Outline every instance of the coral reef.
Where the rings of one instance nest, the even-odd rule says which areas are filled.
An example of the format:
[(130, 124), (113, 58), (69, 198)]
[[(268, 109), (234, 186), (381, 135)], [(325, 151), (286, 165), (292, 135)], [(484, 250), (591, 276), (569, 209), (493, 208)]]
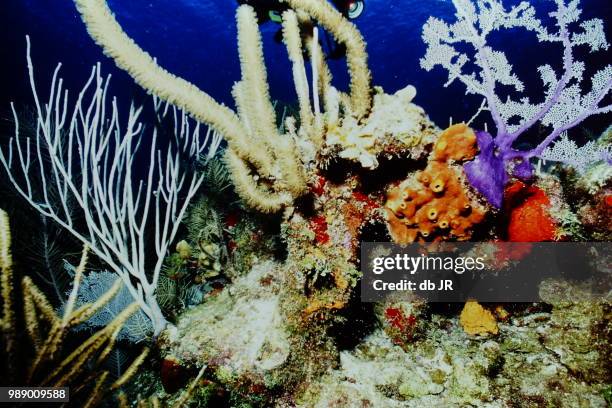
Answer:
[[(579, 1), (555, 1), (556, 33), (546, 28), (526, 1), (506, 10), (499, 0), (454, 0), (457, 22), (450, 25), (432, 17), (423, 29), (428, 52), (420, 63), (428, 70), (439, 64), (449, 71), (449, 83), (459, 78), (471, 93), (482, 95), (495, 123), (495, 136), (460, 122), (441, 131), (414, 101), (417, 90), (408, 84), (391, 95), (372, 84), (365, 42), (357, 28), (325, 0), (282, 0), (279, 20), (297, 99), (295, 108), (280, 112), (271, 100), (257, 13), (248, 3), (238, 6), (236, 20), (241, 76), (232, 89), (236, 109), (226, 107), (192, 84), (165, 70), (127, 35), (104, 0), (74, 0), (91, 38), (153, 98), (155, 130), (169, 124), (171, 140), (182, 140), (160, 153), (152, 136), (148, 178), (136, 186), (132, 169), (141, 137), (148, 147), (138, 107), (129, 110), (127, 132), (102, 113), (91, 121), (76, 113), (69, 130), (52, 117), (70, 116), (67, 100), (56, 70), (49, 105), (39, 104), (29, 57), (28, 66), (37, 108), (36, 171), (30, 168), (30, 141), (17, 135), (0, 159), (23, 198), (85, 245), (78, 267), (67, 267), (73, 283), (57, 311), (41, 289), (27, 276), (15, 290), (8, 217), (0, 210), (1, 328), (9, 360), (19, 351), (21, 338), (31, 341), (34, 357), (23, 384), (69, 386), (89, 407), (104, 402), (125, 407), (422, 407), (607, 406), (610, 397), (610, 303), (593, 290), (594, 283), (549, 278), (532, 286), (541, 303), (428, 303), (418, 297), (389, 296), (374, 304), (360, 301), (362, 242), (393, 240), (397, 243), (485, 240), (472, 251), (490, 256), (498, 269), (525, 258), (536, 241), (609, 240), (611, 233), (610, 131), (580, 148), (563, 133), (589, 116), (610, 111), (604, 103), (610, 88), (610, 66), (595, 73), (591, 92), (580, 89), (585, 65), (574, 57), (576, 48), (587, 45), (594, 51), (608, 47), (600, 20), (580, 21)], [(494, 31), (521, 26), (544, 40), (564, 46), (563, 73), (558, 79), (550, 65), (538, 68), (546, 88), (546, 99), (538, 105), (514, 97), (525, 88), (502, 53), (486, 42)], [(346, 50), (349, 84), (347, 92), (336, 89), (318, 37), (323, 28)], [(95, 109), (118, 116), (116, 104), (106, 110), (107, 83), (96, 66), (74, 109), (81, 113), (91, 86)], [(514, 143), (538, 122), (549, 128), (544, 140), (526, 151)], [(39, 200), (28, 176), (39, 170), (51, 179)], [(475, 73), (465, 71), (469, 60), (461, 42), (475, 47)], [(89, 256), (96, 256), (109, 270), (86, 271)], [(74, 198), (85, 223), (78, 229), (68, 199)], [(120, 370), (115, 377), (104, 364), (114, 357)], [(226, 142), (222, 158), (215, 154), (222, 136)], [(40, 145), (48, 149), (50, 164), (41, 159)], [(14, 305), (24, 303), (23, 326)], [(49, 195), (60, 194), (60, 206), (52, 205)], [(499, 96), (501, 87), (510, 87), (509, 98)], [(122, 346), (138, 352), (121, 357)], [(80, 151), (76, 165), (66, 163)], [(199, 125), (211, 126), (200, 136)], [(535, 171), (530, 160), (540, 158)], [(512, 241), (499, 249), (498, 241)]]
[(279, 290), (282, 283), (278, 280), (277, 265), (270, 263), (264, 263), (257, 266), (245, 277), (237, 279), (230, 289), (213, 296), (203, 305), (190, 310), (181, 315), (176, 327), (165, 334), (166, 338), (162, 340), (177, 358), (184, 364), (203, 363), (214, 364), (217, 371), (226, 371), (235, 377), (250, 374), (254, 377), (260, 376), (282, 365), (289, 354), (288, 334), (280, 308)]
[(388, 337), (397, 345), (406, 350), (416, 342), (422, 338), (427, 328), (427, 315), (428, 308), (425, 302), (417, 298), (410, 301), (403, 300), (397, 301), (391, 298), (377, 305), (375, 311), (378, 321)]
[[(238, 221), (232, 212), (203, 211), (190, 221), (201, 231), (217, 231), (211, 235), (191, 235), (167, 260), (169, 276), (187, 276), (201, 249), (212, 249), (196, 270), (220, 263), (220, 275), (232, 280), (202, 295), (200, 304), (177, 311), (176, 326), (163, 331), (160, 341), (163, 355), (162, 372), (166, 394), (187, 386), (184, 396), (195, 390), (186, 381), (198, 371), (202, 392), (219, 387), (230, 405), (327, 407), (372, 406), (526, 405), (533, 401), (570, 406), (580, 401), (601, 405), (604, 380), (600, 375), (587, 385), (574, 372), (602, 363), (602, 354), (589, 345), (586, 358), (575, 350), (568, 351), (578, 362), (569, 370), (536, 334), (535, 327), (551, 339), (560, 340), (561, 326), (551, 322), (556, 311), (533, 312), (500, 305), (492, 312), (472, 300), (450, 315), (433, 312), (423, 303), (390, 300), (369, 310), (356, 304), (360, 240), (380, 233), (382, 225), (397, 243), (478, 239), (477, 229), (504, 219), (492, 207), (502, 208), (502, 195), (509, 176), (531, 176), (531, 157), (556, 157), (562, 145), (543, 151), (577, 120), (606, 109), (573, 102), (571, 91), (582, 75), (558, 79), (548, 69), (545, 80), (559, 95), (551, 95), (518, 125), (509, 125), (523, 102), (502, 102), (495, 94), (497, 84), (522, 88), (503, 55), (485, 45), (488, 32), (512, 25), (526, 26), (552, 41), (562, 41), (570, 66), (571, 48), (593, 41), (594, 50), (606, 46), (597, 22), (582, 27), (591, 36), (569, 35), (569, 23), (578, 19), (576, 4), (557, 3), (557, 7), (572, 11), (570, 21), (558, 16), (561, 34), (550, 34), (534, 19), (532, 6), (522, 4), (507, 12), (495, 1), (480, 4), (479, 13), (468, 1), (456, 1), (459, 23), (443, 31), (441, 21), (432, 19), (424, 29), (429, 48), (423, 64), (427, 69), (439, 64), (450, 67), (451, 76), (467, 83), (469, 91), (484, 95), (498, 127), (496, 137), (459, 123), (441, 132), (413, 102), (417, 90), (408, 85), (391, 96), (371, 84), (364, 41), (358, 31), (325, 1), (287, 0), (289, 9), (282, 14), (282, 30), (298, 99), (298, 112), (278, 122), (270, 99), (260, 35), (254, 11), (248, 6), (238, 7), (238, 46), (243, 78), (232, 88), (237, 112), (223, 106), (195, 87), (165, 71), (123, 32), (103, 0), (77, 0), (77, 5), (93, 39), (146, 90), (186, 110), (198, 120), (218, 130), (228, 142), (226, 161), (235, 189), (245, 205), (263, 213), (276, 213), (284, 252), (273, 255), (268, 244), (273, 233), (257, 231), (254, 213)], [(513, 207), (509, 229), (491, 227), (486, 237), (556, 239), (572, 228), (575, 209), (564, 206), (565, 193), (557, 178), (540, 176), (536, 185), (510, 188), (522, 191), (506, 204)], [(332, 86), (331, 73), (322, 55), (313, 21), (330, 32), (346, 49), (351, 89), (345, 94)], [(449, 35), (486, 20), (487, 15), (495, 18), (468, 39), (481, 54), (476, 63), (485, 73), (480, 77), (460, 73), (467, 57), (448, 58), (449, 47), (441, 43)], [(517, 137), (540, 120), (554, 128), (543, 144), (529, 151), (517, 151), (512, 146)], [(596, 313), (577, 329), (583, 335), (607, 321), (604, 313)], [(570, 119), (556, 122), (550, 119), (571, 104), (585, 108)], [(364, 321), (347, 346), (338, 332)], [(594, 92), (606, 92), (605, 69), (596, 75)], [(405, 170), (388, 171), (402, 160), (411, 164)], [(305, 55), (310, 56), (312, 83), (307, 79)], [(217, 258), (215, 248), (227, 251), (227, 258)], [(522, 228), (526, 215), (533, 227)], [(378, 323), (366, 324), (364, 314)]]
[(591, 203), (587, 204), (578, 211), (578, 216), (582, 225), (589, 230), (592, 237), (598, 241), (609, 241), (612, 233), (612, 205), (610, 197), (610, 193), (600, 193), (595, 196)]
[[(504, 206), (504, 212), (511, 213), (513, 206), (519, 206), (533, 194), (535, 201), (541, 202), (544, 206), (533, 205), (535, 218), (529, 217), (530, 222), (539, 218), (544, 228), (537, 227), (533, 229), (533, 236), (543, 240), (590, 241), (609, 241), (611, 236), (610, 216), (610, 207), (606, 200), (611, 191), (612, 167), (607, 163), (601, 163), (589, 164), (581, 171), (571, 167), (556, 165), (549, 166), (544, 162), (539, 162), (536, 173), (537, 177), (528, 185), (517, 183), (510, 184), (508, 190), (520, 193), (513, 199), (508, 198), (508, 202)], [(609, 128), (598, 137), (593, 139), (597, 145), (604, 147), (610, 145)], [(528, 229), (529, 223), (523, 224), (516, 222), (516, 231)]]
[(268, 406), (272, 403), (274, 394), (290, 389), (305, 377), (320, 375), (332, 362), (336, 353), (335, 348), (323, 337), (323, 331), (315, 335), (305, 327), (303, 309), (307, 299), (292, 289), (294, 287), (280, 271), (281, 265), (268, 261), (257, 265), (247, 274), (219, 293), (209, 295), (204, 303), (181, 314), (175, 328), (165, 331), (160, 341), (164, 356), (164, 365), (170, 364), (176, 373), (166, 379), (165, 384), (175, 380), (193, 367), (207, 367), (207, 376), (227, 390), (231, 395), (244, 401), (254, 398), (261, 400), (256, 406)]
[[(359, 182), (355, 177), (341, 184), (336, 184), (320, 176), (315, 187), (317, 194), (314, 205), (314, 215), (295, 212), (283, 226), (283, 235), (287, 245), (288, 256), (285, 267), (300, 273), (294, 276), (296, 287), (305, 286), (310, 299), (309, 304), (303, 312), (309, 315), (322, 309), (341, 309), (346, 305), (348, 298), (360, 275), (355, 265), (358, 254), (359, 239), (362, 226), (377, 216), (376, 210), (379, 205), (376, 201), (359, 192)], [(316, 290), (327, 287), (332, 290)]]
[(475, 226), (484, 220), (487, 209), (469, 189), (459, 163), (473, 159), (476, 152), (476, 137), (473, 131), (464, 124), (456, 124), (443, 131), (435, 145), (428, 165), (423, 171), (415, 173), (388, 192), (385, 205), (387, 222), (390, 234), (396, 243), (406, 243), (427, 240), (446, 240), (450, 239), (469, 240)]

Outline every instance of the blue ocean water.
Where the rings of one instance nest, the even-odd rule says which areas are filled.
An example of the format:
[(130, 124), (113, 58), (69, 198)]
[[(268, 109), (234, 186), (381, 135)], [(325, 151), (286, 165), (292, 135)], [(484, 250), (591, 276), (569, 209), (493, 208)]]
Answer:
[[(107, 0), (120, 23), (139, 45), (158, 59), (159, 63), (170, 71), (191, 81), (220, 101), (233, 107), (230, 93), (232, 84), (241, 77), (236, 47), (236, 30), (234, 17), (236, 2), (229, 0)], [(8, 117), (8, 102), (31, 103), (25, 65), (25, 35), (29, 34), (32, 41), (34, 62), (40, 87), (44, 89), (57, 62), (63, 62), (62, 73), (68, 87), (76, 91), (81, 87), (94, 63), (101, 60), (105, 72), (113, 73), (112, 92), (121, 99), (143, 101), (146, 95), (123, 73), (118, 71), (88, 36), (72, 2), (68, 0), (1, 0), (0, 5), (0, 32), (3, 44), (0, 48), (0, 114), (3, 119)], [(425, 47), (420, 37), (423, 25), (429, 16), (436, 16), (451, 22), (454, 9), (450, 0), (366, 0), (365, 12), (355, 23), (365, 37), (374, 84), (382, 86), (389, 94), (411, 83), (417, 87), (416, 103), (424, 107), (435, 122), (444, 127), (453, 116), (455, 121), (466, 120), (475, 112), (481, 101), (477, 96), (465, 96), (463, 84), (455, 84), (445, 89), (446, 73), (441, 68), (428, 73), (419, 67), (419, 58), (423, 56)], [(506, 50), (518, 73), (527, 83), (527, 95), (537, 97), (542, 90), (535, 67), (547, 62), (558, 68), (560, 64), (560, 50), (553, 47), (539, 47), (531, 35), (514, 31), (494, 38), (494, 46)], [(273, 38), (279, 27), (272, 22), (262, 26), (269, 80), (273, 98), (289, 104), (295, 101), (291, 73), (284, 46), (275, 42)], [(608, 41), (612, 41), (611, 29), (612, 3), (608, 0), (582, 0), (583, 18), (598, 17), (604, 19)], [(586, 56), (587, 65), (599, 68), (610, 63), (612, 54), (609, 50)], [(332, 66), (336, 85), (345, 86), (347, 79), (346, 70), (342, 61), (333, 61)], [(599, 117), (586, 122), (586, 126), (600, 132), (610, 120)], [(544, 0), (530, 1), (545, 14), (553, 2)]]

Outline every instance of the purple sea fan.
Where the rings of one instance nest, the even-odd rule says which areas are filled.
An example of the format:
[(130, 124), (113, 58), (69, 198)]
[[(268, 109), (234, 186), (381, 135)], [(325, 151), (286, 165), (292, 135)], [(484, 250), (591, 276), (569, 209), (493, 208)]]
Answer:
[[(449, 25), (440, 19), (430, 17), (424, 26), (422, 37), (427, 46), (426, 54), (420, 61), (421, 67), (429, 71), (439, 64), (450, 73), (445, 87), (457, 79), (467, 87), (466, 92), (483, 96), (496, 128), (495, 137), (483, 131), (478, 138), (480, 153), (476, 160), (464, 166), (469, 181), (497, 208), (502, 204), (504, 187), (509, 177), (528, 178), (532, 173), (530, 158), (541, 157), (546, 148), (564, 132), (591, 116), (612, 111), (612, 105), (601, 104), (612, 86), (612, 65), (607, 65), (592, 75), (590, 92), (583, 89), (584, 63), (574, 58), (574, 48), (587, 45), (591, 52), (608, 49), (601, 19), (580, 20), (579, 0), (555, 0), (555, 10), (549, 14), (556, 26), (553, 33), (536, 16), (535, 9), (526, 1), (507, 10), (500, 0), (453, 0), (457, 21)], [(527, 97), (521, 95), (524, 91), (524, 84), (516, 75), (504, 52), (492, 48), (487, 42), (489, 34), (498, 30), (518, 27), (535, 33), (539, 43), (557, 43), (563, 47), (563, 66), (561, 75), (557, 74), (549, 64), (536, 68), (546, 89), (543, 102), (533, 102)], [(535, 147), (528, 150), (518, 150), (512, 146), (520, 136), (538, 123), (547, 128), (547, 136)], [(503, 100), (497, 93), (500, 86), (511, 90), (511, 95)], [(465, 43), (473, 51), (470, 56), (462, 51)]]
[(477, 131), (476, 133), (480, 154), (472, 161), (465, 164), (464, 167), (469, 183), (473, 186), (487, 197), (491, 204), (498, 208), (502, 206), (503, 187), (506, 183), (508, 178), (504, 166), (504, 162), (497, 155), (496, 147), (493, 138), (488, 132), (482, 131)]

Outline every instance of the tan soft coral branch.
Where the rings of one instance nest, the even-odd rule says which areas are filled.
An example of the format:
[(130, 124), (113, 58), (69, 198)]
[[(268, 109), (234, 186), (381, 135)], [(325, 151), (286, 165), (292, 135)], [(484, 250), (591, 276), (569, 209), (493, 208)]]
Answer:
[(310, 103), (309, 86), (306, 73), (302, 49), (302, 41), (300, 35), (300, 30), (296, 14), (292, 9), (284, 12), (282, 17), (283, 35), (283, 40), (287, 49), (289, 58), (292, 63), (293, 78), (300, 108), (300, 119), (301, 125), (308, 133), (312, 132), (312, 126), (313, 116)]
[(0, 209), (0, 295), (1, 300), (3, 305), (0, 320), (1, 324), (0, 328), (12, 333), (14, 329), (14, 316), (12, 306), (12, 300), (11, 296), (13, 291), (13, 265), (11, 251), (11, 236), (9, 222), (7, 213)]
[(242, 6), (237, 9), (236, 18), (238, 33), (238, 46), (245, 100), (248, 104), (249, 117), (252, 121), (253, 131), (273, 149), (275, 140), (278, 135), (275, 112), (272, 105), (268, 87), (267, 76), (262, 46), (261, 36), (258, 26), (256, 13), (252, 7)]
[[(9, 361), (13, 355), (15, 344), (15, 318), (13, 310), (12, 294), (14, 289), (13, 282), (13, 264), (11, 252), (11, 235), (8, 215), (4, 210), (0, 209), (0, 300), (2, 303), (2, 313), (0, 316), (0, 333), (3, 334), (5, 342), (5, 353), (8, 357)], [(9, 369), (13, 369), (9, 363)]]
[(263, 149), (253, 149), (246, 137), (246, 132), (237, 115), (229, 108), (217, 102), (210, 96), (187, 81), (172, 74), (157, 64), (155, 60), (135, 43), (123, 30), (114, 17), (105, 0), (74, 0), (91, 37), (103, 48), (105, 54), (114, 59), (115, 63), (130, 74), (138, 84), (151, 93), (186, 111), (199, 121), (210, 125), (219, 131), (240, 155), (248, 159), (263, 170), (269, 169), (268, 160)]
[(268, 213), (277, 211), (286, 205), (290, 204), (292, 200), (292, 196), (286, 192), (265, 191), (263, 187), (258, 185), (245, 162), (239, 156), (236, 152), (230, 148), (226, 150), (225, 160), (232, 176), (232, 180), (238, 193), (243, 197), (248, 205), (262, 212)]
[[(190, 113), (197, 120), (215, 127), (227, 140), (230, 148), (227, 157), (233, 179), (243, 199), (252, 206), (266, 212), (276, 212), (306, 191), (304, 171), (292, 136), (280, 134), (276, 122), (276, 115), (270, 98), (260, 33), (255, 12), (251, 6), (243, 5), (237, 9), (238, 43), (242, 75), (241, 81), (235, 85), (233, 92), (239, 115), (183, 79), (177, 77), (162, 68), (125, 33), (115, 19), (105, 0), (74, 0), (90, 34), (119, 67), (125, 70), (142, 86), (150, 92)], [(348, 65), (351, 76), (351, 93), (347, 108), (359, 119), (364, 118), (371, 108), (370, 79), (364, 42), (357, 29), (327, 3), (323, 1), (291, 0), (304, 20), (311, 15), (336, 36), (337, 40), (346, 44)], [(294, 76), (300, 104), (302, 131), (310, 136), (318, 147), (322, 142), (321, 125), (315, 133), (312, 128), (313, 119), (302, 53), (302, 44), (298, 20), (294, 12), (288, 12), (284, 28), (289, 55), (294, 67)], [(327, 103), (330, 75), (320, 55), (314, 59), (321, 77), (320, 85)], [(322, 54), (318, 46), (310, 45), (316, 48), (315, 53)], [(260, 178), (250, 175), (254, 170)]]
[[(239, 117), (246, 131), (254, 136), (252, 123), (253, 119), (249, 117), (249, 112), (248, 101), (245, 94), (245, 85), (243, 81), (238, 81), (233, 84), (232, 90), (232, 96), (235, 102)], [(266, 143), (265, 141), (256, 138), (252, 141), (258, 143)]]
[[(306, 185), (293, 140), (286, 135), (280, 135), (277, 128), (274, 109), (270, 101), (261, 37), (258, 26), (256, 14), (252, 7), (245, 5), (238, 8), (236, 15), (238, 30), (238, 44), (242, 75), (242, 80), (234, 87), (233, 92), (242, 119), (253, 139), (258, 141), (260, 145), (251, 147), (254, 149), (266, 145), (270, 163), (274, 163), (272, 183), (272, 191), (268, 192), (265, 186), (260, 186), (250, 174), (247, 163), (238, 164), (237, 159), (243, 159), (240, 151), (232, 148), (226, 157), (234, 183), (242, 197), (252, 206), (264, 212), (274, 212), (291, 203), (291, 197), (296, 197), (303, 193)], [(292, 195), (287, 194), (284, 190), (288, 190)]]
[(306, 43), (309, 54), (312, 61), (313, 71), (316, 71), (317, 75), (316, 81), (317, 85), (317, 89), (312, 92), (318, 92), (319, 95), (323, 97), (324, 108), (327, 113), (333, 109), (332, 103), (329, 99), (328, 92), (331, 86), (332, 76), (331, 72), (324, 58), (324, 54), (321, 46), (318, 40), (318, 33), (316, 27), (313, 31), (313, 36), (311, 36), (306, 39)]
[(319, 22), (322, 26), (332, 34), (338, 42), (346, 46), (347, 63), (351, 78), (350, 87), (350, 105), (354, 115), (359, 119), (364, 119), (368, 114), (372, 106), (372, 100), (371, 75), (368, 67), (365, 41), (357, 28), (325, 0), (284, 0), (292, 9), (302, 10)]
[[(236, 103), (245, 104), (238, 109), (246, 114), (252, 131), (254, 130), (258, 139), (267, 144), (267, 150), (271, 161), (275, 163), (277, 172), (275, 174), (274, 187), (275, 191), (288, 190), (294, 198), (304, 193), (306, 185), (302, 172), (301, 163), (296, 152), (294, 141), (286, 135), (280, 135), (276, 126), (275, 115), (270, 99), (261, 38), (254, 9), (247, 5), (242, 5), (237, 9), (238, 41), (242, 75), (241, 83), (234, 93), (239, 97)], [(233, 180), (239, 182), (247, 179), (242, 175), (237, 175), (232, 172)], [(269, 205), (270, 201), (259, 202), (257, 207), (262, 210)], [(258, 201), (258, 196), (242, 196), (252, 202)], [(257, 191), (258, 187), (246, 188), (238, 191)], [(276, 211), (281, 207), (268, 208), (267, 212)], [(240, 151), (234, 148), (234, 152), (240, 156)]]

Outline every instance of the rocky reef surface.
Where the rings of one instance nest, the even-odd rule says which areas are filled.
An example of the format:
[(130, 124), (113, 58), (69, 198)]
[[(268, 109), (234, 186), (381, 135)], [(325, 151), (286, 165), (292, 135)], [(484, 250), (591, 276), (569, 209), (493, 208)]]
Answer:
[[(494, 315), (495, 333), (468, 334), (457, 310), (437, 310), (431, 305), (377, 308), (378, 322), (369, 334), (351, 348), (342, 350), (330, 346), (330, 337), (324, 333), (306, 349), (296, 347), (300, 338), (304, 346), (304, 333), (293, 330), (283, 312), (283, 302), (289, 299), (282, 282), (275, 278), (278, 265), (268, 262), (257, 266), (247, 275), (203, 304), (183, 314), (175, 327), (164, 335), (166, 358), (171, 358), (184, 367), (207, 365), (211, 377), (247, 400), (254, 389), (268, 406), (289, 407), (422, 407), (461, 406), (501, 407), (513, 406), (606, 407), (610, 402), (610, 343), (612, 310), (608, 302), (576, 301), (580, 288), (567, 282), (544, 281), (540, 290), (546, 303), (491, 307), (487, 305)], [(414, 319), (405, 319), (406, 326), (397, 320), (397, 313), (408, 314)], [(414, 336), (401, 337), (408, 329)], [(418, 324), (418, 330), (407, 326)]]

